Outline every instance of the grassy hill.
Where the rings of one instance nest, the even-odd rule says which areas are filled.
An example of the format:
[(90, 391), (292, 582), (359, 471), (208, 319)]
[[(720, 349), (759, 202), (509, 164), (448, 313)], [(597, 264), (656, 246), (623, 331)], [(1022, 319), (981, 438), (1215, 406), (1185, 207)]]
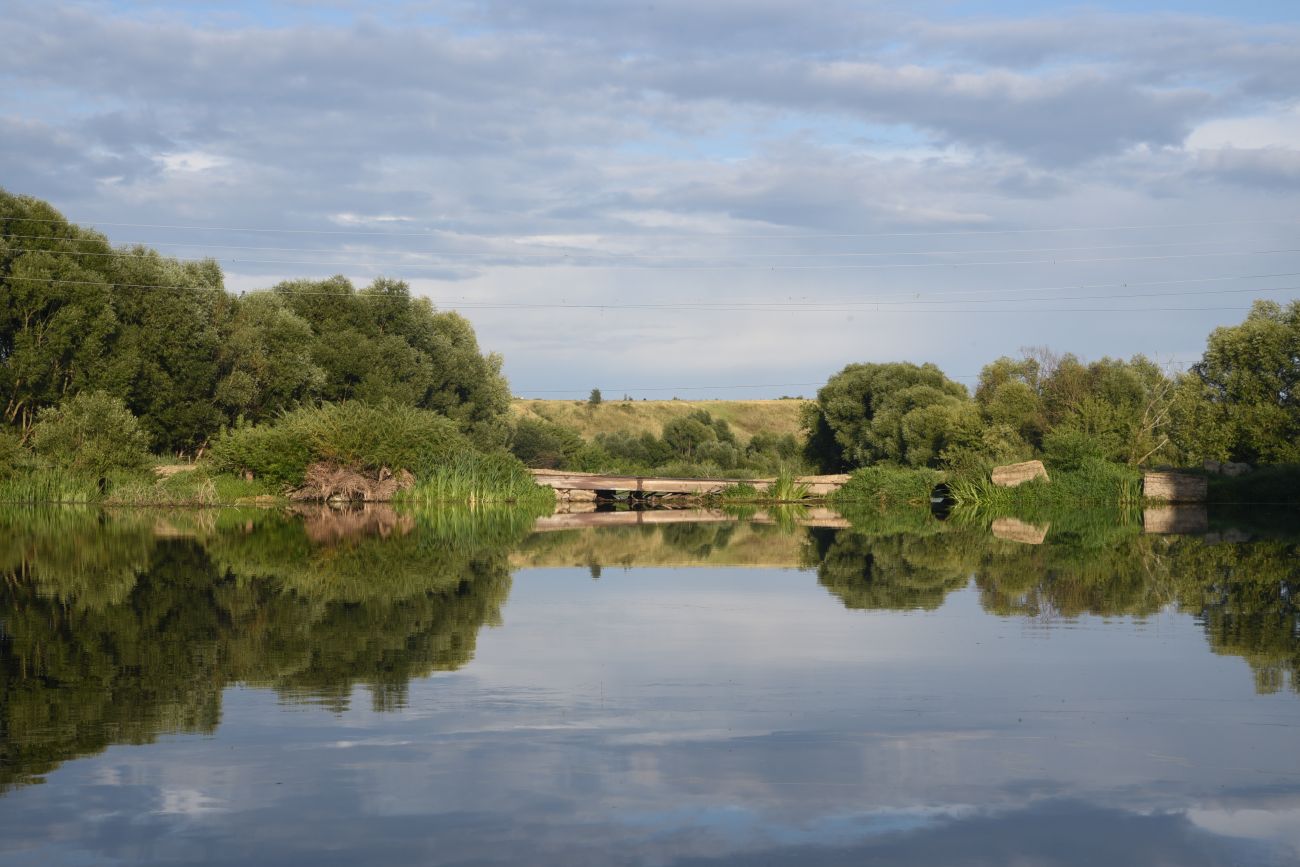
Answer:
[(597, 406), (591, 406), (585, 401), (561, 400), (515, 399), (512, 403), (512, 411), (517, 419), (540, 418), (575, 429), (586, 439), (590, 440), (598, 433), (628, 431), (637, 434), (644, 432), (661, 435), (664, 424), (670, 420), (700, 409), (706, 410), (716, 418), (725, 419), (742, 444), (761, 430), (777, 434), (799, 434), (799, 411), (806, 401), (796, 399), (778, 400), (702, 400), (632, 401), (608, 400)]

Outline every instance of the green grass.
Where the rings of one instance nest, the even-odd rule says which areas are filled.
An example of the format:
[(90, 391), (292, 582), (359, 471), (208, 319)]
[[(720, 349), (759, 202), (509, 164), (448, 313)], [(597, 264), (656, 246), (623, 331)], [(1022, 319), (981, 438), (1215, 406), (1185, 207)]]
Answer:
[(1142, 473), (1136, 469), (1099, 460), (1089, 460), (1076, 472), (1051, 472), (1050, 480), (1036, 479), (1014, 487), (998, 487), (985, 476), (965, 476), (952, 479), (948, 484), (951, 495), (958, 506), (999, 513), (1020, 515), (1038, 511), (1087, 507), (1137, 510), (1142, 504)]
[(800, 435), (799, 412), (805, 400), (692, 400), (624, 401), (609, 396), (598, 406), (592, 407), (585, 401), (514, 399), (511, 408), (515, 418), (539, 418), (573, 428), (588, 442), (599, 433), (629, 432), (638, 435), (645, 432), (661, 437), (664, 423), (702, 409), (708, 411), (714, 418), (726, 421), (742, 444), (760, 432)]
[(717, 498), (725, 502), (754, 503), (764, 498), (765, 494), (749, 483), (741, 483), (727, 486), (717, 494)]
[(711, 499), (719, 499), (725, 502), (742, 503), (769, 503), (782, 504), (797, 503), (808, 498), (809, 485), (797, 481), (794, 475), (786, 473), (777, 477), (764, 489), (759, 489), (752, 484), (744, 483), (729, 485)]
[(419, 480), (414, 487), (397, 495), (399, 501), (412, 506), (433, 506), (444, 503), (491, 503), (510, 502), (537, 505), (554, 505), (554, 492), (551, 488), (538, 485), (524, 466), (514, 456), (471, 452), (464, 452), (439, 465)]
[(17, 504), (51, 504), (55, 503), (82, 504), (99, 502), (103, 497), (98, 482), (59, 468), (33, 469), (18, 473), (0, 481), (0, 503)]
[(93, 504), (109, 506), (208, 506), (231, 505), (277, 493), (275, 486), (265, 482), (249, 482), (240, 477), (214, 472), (205, 467), (160, 478), (151, 471), (113, 473), (101, 480), (80, 475), (62, 468), (47, 467), (27, 470), (0, 481), (0, 503), (20, 505), (55, 504)]
[(908, 507), (929, 509), (931, 496), (935, 486), (947, 480), (947, 475), (941, 471), (925, 468), (907, 468), (884, 466), (870, 466), (855, 471), (845, 485), (830, 498), (836, 506), (851, 504), (870, 505), (878, 509)]

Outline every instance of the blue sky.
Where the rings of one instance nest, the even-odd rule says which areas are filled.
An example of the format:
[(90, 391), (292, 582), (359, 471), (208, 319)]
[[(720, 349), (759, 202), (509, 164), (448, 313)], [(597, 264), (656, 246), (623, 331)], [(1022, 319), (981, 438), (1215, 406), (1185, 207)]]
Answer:
[(98, 225), (114, 242), (147, 242), (177, 257), (217, 256), (233, 290), (261, 289), (285, 278), (343, 273), (361, 285), (382, 273), (471, 318), (485, 348), (502, 353), (517, 393), (582, 397), (592, 387), (639, 396), (760, 396), (805, 392), (851, 361), (932, 360), (969, 384), (985, 361), (1041, 344), (1089, 358), (1143, 352), (1177, 368), (1198, 356), (1211, 327), (1240, 320), (1251, 299), (1299, 296), (1300, 30), (1295, 3), (882, 3), (829, 0), (814, 9), (784, 0), (659, 0), (653, 4), (472, 2), (43, 3), (13, 0), (0, 39), (0, 187), (49, 199), (73, 220)]

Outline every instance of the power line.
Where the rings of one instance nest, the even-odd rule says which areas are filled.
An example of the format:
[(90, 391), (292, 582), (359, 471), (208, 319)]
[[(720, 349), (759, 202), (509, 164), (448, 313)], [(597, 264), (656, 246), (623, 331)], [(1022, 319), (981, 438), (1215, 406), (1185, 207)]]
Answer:
[[(781, 264), (679, 265), (634, 264), (626, 265), (584, 262), (573, 259), (560, 263), (588, 270), (701, 271), (752, 270), (777, 271), (806, 271), (839, 270), (867, 271), (936, 268), (954, 268), (1024, 265), (1090, 264), (1120, 262), (1161, 261), (1226, 257), (1276, 255), (1300, 253), (1300, 248), (1278, 249), (1111, 257), (1027, 259), (987, 261), (902, 263), (878, 264), (814, 264), (792, 265)], [(317, 260), (271, 259), (247, 259), (232, 257), (208, 257), (196, 258), (168, 257), (177, 262), (201, 262), (209, 260), (248, 265), (291, 265), (325, 267), (392, 268), (396, 263), (370, 262), (324, 262)], [(437, 270), (430, 267), (404, 266), (403, 272)], [(115, 252), (94, 255), (132, 256), (130, 253)], [(28, 252), (52, 252), (42, 250)], [(77, 255), (73, 253), (57, 255)]]
[[(949, 300), (918, 299), (907, 300), (848, 300), (837, 302), (755, 302), (601, 303), (460, 301), (440, 299), (423, 299), (442, 307), (469, 310), (534, 310), (557, 309), (590, 310), (679, 310), (695, 312), (860, 313), (955, 312), (1015, 313), (1020, 312), (1077, 312), (1055, 308), (1035, 311), (1016, 310), (948, 311), (877, 309), (895, 307), (954, 303)], [(1171, 292), (1129, 293), (1023, 298), (975, 298), (955, 303), (985, 304), (1053, 303), (1067, 301), (1114, 300), (1160, 297), (1177, 297), (1224, 294), (1243, 294), (1300, 291), (1300, 286), (1275, 286)], [(85, 285), (158, 290), (200, 291), (229, 291), (219, 287), (122, 283), (9, 275), (3, 279), (58, 284)], [(260, 291), (279, 295), (374, 299), (391, 299), (398, 296), (364, 292), (354, 293), (284, 288), (274, 288)], [(1144, 310), (1224, 309), (1229, 310), (1240, 308), (1123, 308), (1137, 312)], [(1183, 281), (1147, 281), (1158, 284), (1246, 278), (1200, 278)], [(1144, 285), (1140, 281), (1129, 284), (1099, 284), (1113, 286)], [(1299, 271), (1275, 276), (1300, 276)], [(424, 296), (408, 296), (419, 301)]]
[[(661, 237), (781, 239), (859, 238), (888, 237), (939, 237), (1117, 231), (1221, 227), (1237, 225), (1271, 225), (1300, 223), (1298, 218), (1261, 218), (1255, 219), (1198, 222), (1001, 229), (896, 232), (786, 233), (755, 232), (751, 233), (708, 233), (642, 229), (634, 232), (607, 232), (603, 234), (620, 237)], [(140, 228), (185, 231), (209, 231), (374, 237), (445, 237), (449, 235), (464, 237), (499, 238), (508, 236), (454, 230), (403, 232), (330, 229), (303, 229), (267, 227), (210, 226), (82, 220), (70, 220), (66, 218), (34, 218), (18, 217), (15, 221), (41, 223), (64, 223), (109, 226), (117, 228)]]
[[(275, 252), (301, 252), (340, 256), (375, 255), (426, 258), (477, 258), (569, 260), (574, 256), (561, 250), (588, 250), (592, 248), (575, 245), (556, 246), (549, 253), (530, 253), (501, 250), (493, 251), (386, 250), (378, 249), (354, 250), (334, 250), (317, 247), (275, 247), (251, 245), (231, 245), (178, 241), (121, 241), (118, 246), (167, 247)], [(1197, 241), (1154, 243), (986, 249), (901, 251), (847, 251), (796, 253), (780, 253), (764, 252), (745, 254), (745, 258), (863, 258), (868, 257), (1077, 252), (1081, 251), (1168, 248), (1205, 246), (1228, 243)], [(620, 259), (677, 261), (707, 259), (717, 260), (718, 256), (620, 253), (603, 253), (594, 250), (586, 255)], [(11, 248), (10, 253), (46, 253), (75, 256), (137, 256), (136, 251), (116, 249), (104, 251), (65, 251), (25, 248)], [(77, 243), (98, 243), (97, 239), (52, 237), (41, 235), (13, 235), (2, 236), (9, 238)], [(318, 264), (353, 264), (347, 262)]]
[[(1032, 310), (1000, 309), (889, 309), (890, 305), (948, 302), (857, 302), (859, 306), (850, 308), (799, 306), (676, 304), (607, 304), (441, 302), (435, 303), (447, 308), (467, 310), (488, 309), (570, 309), (687, 310), (691, 312), (769, 312), (852, 313), (856, 314), (879, 313), (897, 314), (920, 313), (949, 314), (1008, 314), (1078, 312), (1162, 312), (1229, 311), (1248, 312), (1251, 308), (1218, 306), (1210, 307), (1073, 308), (1051, 308)], [(1109, 300), (1113, 299), (1249, 292), (1300, 291), (1300, 287), (1259, 287), (1198, 293), (1155, 293), (1103, 296), (1079, 296), (1071, 298), (1007, 299), (974, 299), (965, 303), (1020, 303), (1024, 301), (1047, 302), (1070, 300)], [(60, 284), (100, 285), (117, 288), (170, 289), (193, 291), (228, 291), (218, 287), (204, 286), (161, 286), (149, 284), (111, 283), (105, 281), (84, 281), (8, 275), (3, 278)], [(387, 299), (411, 297), (415, 300), (434, 300), (413, 296), (394, 296), (381, 294), (322, 292), (306, 290), (274, 289), (269, 291), (276, 294), (366, 299)]]

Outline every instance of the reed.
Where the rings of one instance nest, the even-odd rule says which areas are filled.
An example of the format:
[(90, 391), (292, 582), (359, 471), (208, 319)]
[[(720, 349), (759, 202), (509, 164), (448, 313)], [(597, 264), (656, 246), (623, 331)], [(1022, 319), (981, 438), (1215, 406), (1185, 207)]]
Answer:
[(554, 505), (554, 491), (550, 488), (537, 485), (523, 464), (510, 455), (462, 452), (439, 464), (417, 481), (416, 485), (398, 495), (399, 502), (414, 506), (433, 506), (445, 503), (494, 503), (505, 502)]
[(944, 482), (948, 476), (941, 471), (925, 468), (907, 468), (875, 465), (863, 468), (854, 472), (847, 483), (831, 497), (835, 505), (866, 504), (879, 509), (909, 507), (929, 509), (931, 495), (936, 486)]
[(1099, 460), (1089, 460), (1074, 472), (1054, 472), (1050, 481), (1038, 479), (1013, 487), (999, 487), (983, 476), (966, 476), (953, 479), (948, 484), (950, 494), (958, 506), (992, 512), (1020, 514), (1029, 511), (1072, 509), (1087, 507), (1131, 511), (1139, 509), (1143, 503), (1141, 473), (1136, 469)]
[(98, 502), (103, 498), (99, 480), (88, 478), (61, 468), (43, 468), (25, 471), (0, 480), (0, 503), (31, 505), (42, 504), (85, 504)]

